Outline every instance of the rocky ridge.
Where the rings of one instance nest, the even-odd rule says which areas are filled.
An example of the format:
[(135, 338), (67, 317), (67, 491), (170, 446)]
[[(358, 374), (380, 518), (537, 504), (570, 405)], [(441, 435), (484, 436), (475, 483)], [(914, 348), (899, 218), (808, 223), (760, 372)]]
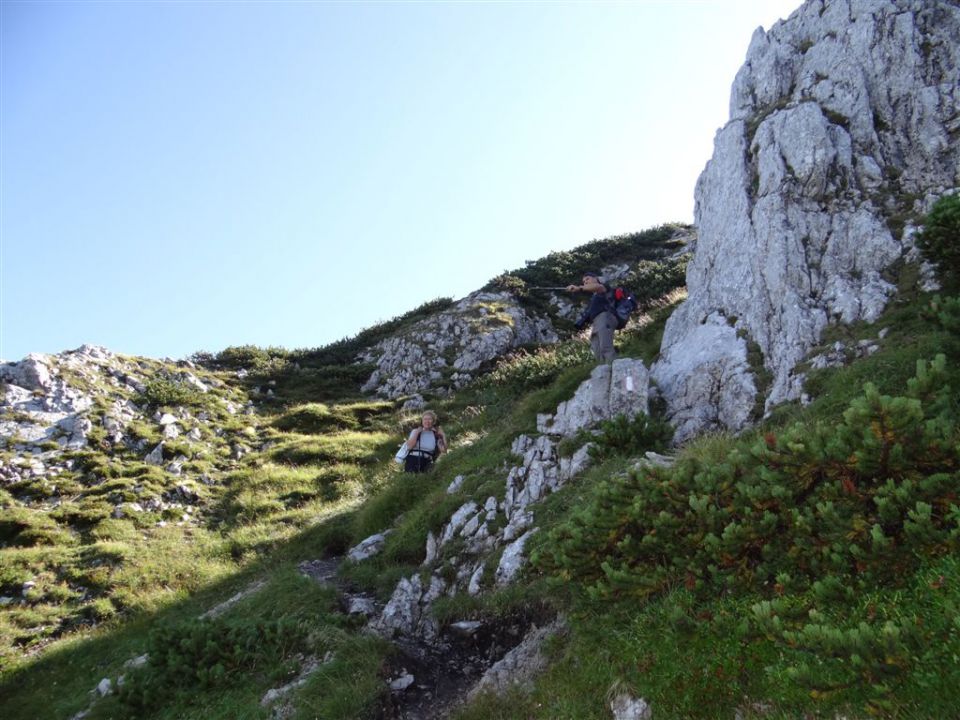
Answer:
[[(960, 47), (960, 10), (955, 3), (910, 0), (812, 0), (766, 32), (758, 28), (731, 91), (730, 120), (716, 135), (714, 153), (695, 188), (698, 248), (687, 272), (688, 300), (670, 317), (653, 375), (665, 397), (680, 441), (710, 427), (739, 430), (749, 424), (759, 392), (766, 408), (801, 395), (804, 376), (796, 370), (830, 323), (874, 322), (895, 290), (886, 272), (911, 251), (910, 232), (901, 232), (905, 219), (927, 212), (935, 199), (960, 184)], [(751, 366), (750, 347), (757, 347), (772, 378), (769, 388), (758, 387), (756, 366)]]
[(558, 336), (549, 319), (530, 315), (511, 294), (504, 292), (494, 293), (481, 291), (470, 294), (449, 309), (417, 323), (408, 331), (380, 342), (360, 355), (361, 362), (375, 364), (376, 368), (362, 389), (390, 399), (426, 391), (446, 378), (453, 388), (460, 388), (473, 380), (482, 365), (521, 345), (557, 342)]

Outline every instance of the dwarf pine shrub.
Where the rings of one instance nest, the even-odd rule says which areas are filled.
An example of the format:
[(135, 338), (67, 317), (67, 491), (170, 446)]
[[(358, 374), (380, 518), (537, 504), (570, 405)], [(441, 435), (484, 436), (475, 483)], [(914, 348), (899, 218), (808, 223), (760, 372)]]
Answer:
[(193, 619), (179, 624), (160, 626), (150, 632), (147, 645), (148, 663), (129, 674), (119, 692), (120, 701), (131, 709), (144, 710), (161, 706), (172, 693), (214, 689), (249, 679), (248, 673), (256, 673), (270, 679), (279, 679), (288, 675), (293, 666), (294, 655), (302, 650), (304, 644), (295, 620), (287, 619), (269, 620), (227, 620), (219, 619)]
[(673, 436), (672, 427), (662, 419), (650, 417), (642, 413), (632, 418), (622, 414), (601, 423), (598, 429), (599, 433), (593, 436), (589, 454), (595, 462), (602, 462), (612, 456), (637, 454), (649, 450), (661, 452), (666, 448)]
[(794, 427), (734, 446), (724, 461), (707, 465), (689, 457), (670, 470), (640, 470), (601, 483), (592, 501), (553, 531), (535, 560), (561, 580), (578, 579), (597, 598), (648, 597), (679, 583), (705, 597), (723, 591), (771, 592), (787, 578), (793, 590), (802, 591), (828, 575), (857, 588), (904, 577), (916, 567), (919, 554), (941, 553), (957, 547), (960, 539), (956, 493), (960, 455), (955, 417), (948, 416), (947, 404), (953, 393), (947, 385), (944, 357), (930, 365), (922, 362), (904, 397), (883, 396), (869, 384), (837, 423)]
[(208, 398), (196, 388), (189, 385), (162, 378), (158, 378), (147, 383), (144, 393), (144, 400), (152, 407), (158, 407), (184, 405), (193, 406), (203, 406), (208, 402)]
[(927, 258), (937, 264), (946, 288), (955, 291), (960, 289), (960, 193), (940, 198), (924, 219), (924, 227), (917, 237), (917, 244)]

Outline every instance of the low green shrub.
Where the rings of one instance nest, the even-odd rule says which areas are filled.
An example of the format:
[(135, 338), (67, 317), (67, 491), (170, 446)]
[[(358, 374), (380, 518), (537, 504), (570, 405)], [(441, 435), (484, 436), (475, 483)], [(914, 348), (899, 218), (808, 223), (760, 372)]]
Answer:
[(953, 291), (960, 289), (960, 193), (943, 197), (937, 201), (923, 221), (923, 227), (917, 236), (917, 244), (927, 258), (936, 263), (946, 289)]
[(119, 690), (120, 701), (130, 709), (140, 712), (164, 705), (172, 695), (228, 686), (242, 681), (249, 682), (249, 673), (264, 675), (272, 681), (288, 677), (295, 664), (294, 656), (303, 649), (303, 642), (295, 620), (282, 618), (274, 620), (212, 619), (195, 619), (174, 625), (164, 625), (150, 632), (147, 644), (148, 664), (130, 673)]
[(779, 584), (801, 592), (823, 577), (834, 576), (858, 589), (907, 575), (916, 567), (919, 554), (942, 553), (960, 544), (960, 517), (955, 492), (960, 454), (955, 419), (949, 416), (953, 396), (948, 384), (942, 355), (931, 366), (921, 362), (904, 398), (881, 395), (869, 383), (836, 424), (796, 425), (778, 434), (771, 432), (757, 440), (734, 445), (722, 463), (700, 463), (694, 458), (683, 459), (672, 470), (640, 470), (599, 484), (594, 500), (554, 530), (535, 561), (562, 581), (578, 580), (597, 598), (648, 597), (679, 583), (704, 596), (727, 590), (769, 592)]
[(162, 378), (156, 378), (147, 383), (143, 395), (144, 399), (149, 406), (155, 408), (181, 405), (190, 406), (204, 406), (208, 400), (207, 395), (191, 385)]
[(602, 422), (599, 427), (599, 433), (592, 437), (593, 444), (588, 451), (592, 459), (599, 463), (617, 455), (637, 455), (645, 451), (663, 452), (672, 440), (673, 432), (672, 427), (662, 419), (655, 419), (641, 413), (631, 419), (623, 414)]

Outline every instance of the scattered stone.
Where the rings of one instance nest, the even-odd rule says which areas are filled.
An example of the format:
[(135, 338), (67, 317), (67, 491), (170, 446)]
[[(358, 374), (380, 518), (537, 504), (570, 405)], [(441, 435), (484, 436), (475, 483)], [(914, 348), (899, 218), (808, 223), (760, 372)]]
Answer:
[(438, 542), (437, 538), (432, 531), (429, 531), (426, 544), (425, 558), (422, 565), (426, 566), (430, 565), (436, 560), (438, 553)]
[(242, 600), (254, 594), (260, 590), (266, 585), (266, 581), (262, 580), (253, 583), (227, 600), (217, 605), (201, 615), (199, 619), (215, 618), (221, 615)]
[(621, 691), (609, 703), (611, 711), (615, 720), (652, 720), (652, 711), (650, 706), (645, 700), (632, 697), (629, 693)]
[(332, 558), (304, 561), (298, 564), (298, 570), (301, 574), (314, 580), (322, 585), (329, 585), (333, 584), (341, 561), (340, 557), (330, 557)]
[(507, 546), (502, 555), (495, 574), (496, 582), (498, 586), (503, 586), (509, 584), (515, 577), (524, 564), (523, 550), (527, 541), (538, 529), (534, 528), (525, 533), (511, 544)]
[(128, 669), (137, 669), (146, 665), (149, 660), (149, 654), (144, 654), (135, 658), (130, 659), (125, 662), (123, 666)]
[(457, 475), (450, 484), (446, 490), (446, 494), (454, 494), (459, 491), (462, 487), (465, 479), (463, 475)]
[(161, 442), (148, 454), (144, 458), (145, 463), (158, 466), (163, 464), (163, 451), (164, 443)]
[(407, 689), (414, 683), (415, 679), (413, 675), (407, 672), (403, 672), (403, 674), (389, 682), (389, 686), (392, 691), (401, 692)]
[(533, 627), (520, 644), (511, 650), (500, 660), (488, 669), (467, 695), (469, 701), (481, 693), (490, 692), (501, 695), (510, 687), (518, 686), (528, 690), (534, 678), (546, 668), (547, 660), (542, 651), (543, 645), (547, 639), (565, 631), (565, 623), (559, 619), (542, 628)]
[(113, 693), (113, 685), (112, 680), (108, 678), (103, 678), (97, 686), (95, 692), (101, 697), (105, 697)]
[(345, 606), (347, 614), (352, 615), (360, 614), (369, 617), (373, 616), (376, 612), (376, 604), (372, 598), (362, 595), (351, 595), (345, 597)]
[(260, 702), (261, 707), (266, 707), (274, 703), (279, 699), (289, 694), (294, 690), (304, 685), (308, 682), (309, 676), (315, 672), (321, 665), (329, 662), (328, 658), (333, 658), (329, 652), (325, 657), (322, 663), (313, 657), (308, 658), (304, 663), (296, 679), (284, 686), (267, 691)]
[(376, 555), (381, 551), (388, 537), (392, 530), (387, 530), (383, 532), (375, 534), (365, 539), (348, 551), (347, 558), (354, 562), (360, 562)]
[(479, 629), (485, 624), (480, 621), (459, 621), (451, 624), (449, 627), (451, 633), (464, 637), (471, 637), (476, 634)]

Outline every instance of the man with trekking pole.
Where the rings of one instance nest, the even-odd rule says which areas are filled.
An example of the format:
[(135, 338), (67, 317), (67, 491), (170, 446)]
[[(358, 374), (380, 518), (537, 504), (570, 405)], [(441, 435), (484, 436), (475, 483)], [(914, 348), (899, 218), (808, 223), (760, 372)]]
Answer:
[(607, 286), (602, 283), (597, 273), (588, 272), (583, 275), (581, 285), (570, 285), (565, 288), (570, 292), (587, 292), (591, 294), (590, 302), (575, 324), (578, 330), (583, 328), (588, 323), (592, 323), (590, 342), (592, 352), (598, 362), (607, 363), (612, 363), (616, 356), (613, 340), (614, 332), (618, 326), (617, 318), (611, 310)]

